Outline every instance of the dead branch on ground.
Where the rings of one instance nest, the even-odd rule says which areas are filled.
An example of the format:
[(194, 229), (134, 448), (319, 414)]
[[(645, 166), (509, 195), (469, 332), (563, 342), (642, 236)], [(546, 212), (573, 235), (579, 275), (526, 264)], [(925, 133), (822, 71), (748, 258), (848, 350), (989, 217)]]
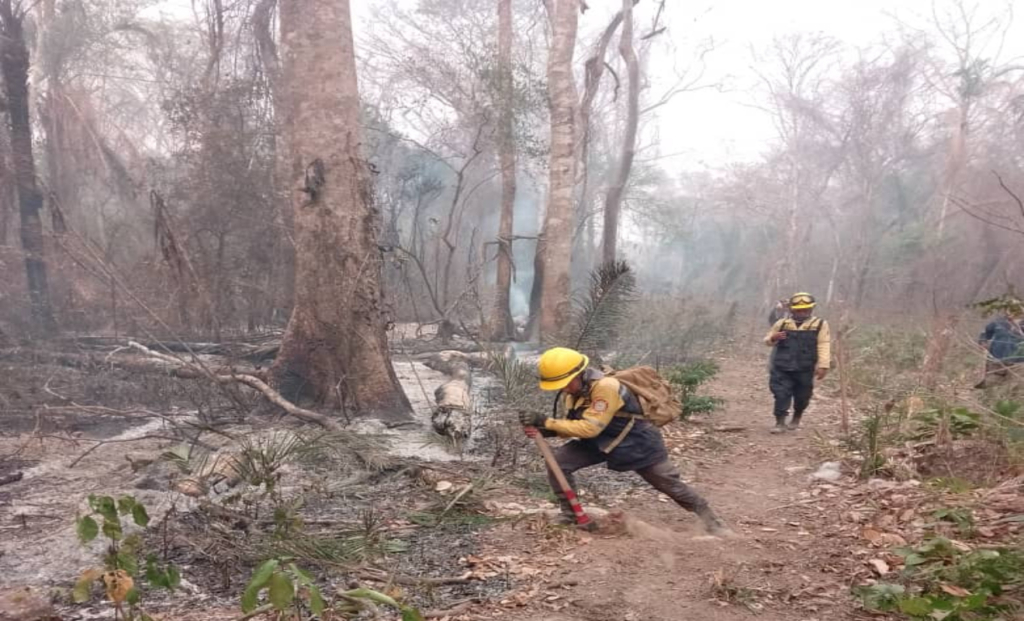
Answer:
[(331, 431), (340, 432), (343, 428), (337, 421), (325, 415), (297, 406), (286, 399), (262, 380), (252, 375), (242, 374), (216, 374), (205, 368), (186, 361), (153, 351), (134, 341), (129, 341), (129, 346), (140, 351), (148, 356), (172, 365), (189, 369), (210, 379), (222, 385), (241, 383), (259, 392), (269, 401), (291, 415), (301, 420), (317, 424)]

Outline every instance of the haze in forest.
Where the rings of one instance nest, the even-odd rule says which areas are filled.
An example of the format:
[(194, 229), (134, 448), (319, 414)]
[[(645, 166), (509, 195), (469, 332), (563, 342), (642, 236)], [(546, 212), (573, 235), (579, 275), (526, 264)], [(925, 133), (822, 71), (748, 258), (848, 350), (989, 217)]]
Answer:
[[(857, 618), (1017, 619), (1021, 610), (1024, 446), (1024, 27), (1011, 0), (814, 1), (672, 0), (0, 0), (0, 526), (6, 544), (0, 552), (0, 619), (11, 602), (35, 606), (34, 620), (90, 615), (126, 619), (384, 618), (641, 619)], [(564, 527), (594, 524), (582, 507), (637, 511), (593, 516), (620, 531), (596, 538)]]

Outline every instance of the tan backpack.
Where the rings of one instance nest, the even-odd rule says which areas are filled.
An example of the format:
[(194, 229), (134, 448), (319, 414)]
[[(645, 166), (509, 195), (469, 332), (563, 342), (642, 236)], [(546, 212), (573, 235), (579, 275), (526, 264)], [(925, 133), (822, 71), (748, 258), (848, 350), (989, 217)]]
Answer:
[(661, 427), (679, 419), (682, 412), (682, 405), (674, 387), (653, 368), (648, 366), (639, 366), (617, 371), (605, 368), (606, 375), (616, 379), (636, 396), (640, 402), (643, 412), (643, 417), (656, 426)]

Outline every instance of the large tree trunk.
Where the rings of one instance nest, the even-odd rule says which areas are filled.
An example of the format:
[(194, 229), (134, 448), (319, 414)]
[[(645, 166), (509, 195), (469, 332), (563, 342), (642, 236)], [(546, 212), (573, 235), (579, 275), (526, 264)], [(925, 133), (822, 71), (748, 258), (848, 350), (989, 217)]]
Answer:
[(43, 198), (37, 184), (30, 122), (28, 77), (29, 57), (23, 30), (24, 13), (10, 0), (0, 0), (0, 66), (10, 119), (10, 137), (16, 192), (19, 208), (22, 247), (24, 252), (26, 273), (34, 323), (40, 334), (49, 333), (56, 329), (47, 280), (47, 270), (44, 258), (44, 238), (40, 212), (43, 206)]
[(548, 204), (538, 245), (535, 278), (543, 278), (540, 282), (541, 295), (539, 325), (541, 338), (555, 335), (568, 319), (570, 311), (570, 272), (573, 219), (573, 194), (575, 183), (576, 159), (575, 128), (577, 97), (572, 64), (577, 32), (579, 0), (551, 0), (548, 4), (552, 35), (547, 65), (548, 89), (548, 101), (550, 116), (550, 146)]
[(360, 153), (359, 102), (349, 0), (280, 3), (284, 129), (292, 170), (291, 181), (296, 253), (295, 304), (272, 374), (290, 399), (304, 397), (341, 407), (353, 407), (357, 413), (393, 420), (409, 418), (411, 408), (392, 367), (387, 347), (385, 307), (380, 286), (382, 259), (377, 243), (378, 214), (373, 206), (368, 171)]
[(510, 307), (510, 292), (512, 276), (514, 217), (514, 207), (516, 188), (516, 157), (513, 128), (514, 94), (511, 56), (512, 46), (512, 0), (498, 0), (498, 68), (500, 80), (499, 94), (501, 105), (499, 125), (499, 160), (502, 188), (498, 243), (496, 297), (492, 320), (492, 337), (496, 340), (506, 340), (513, 337), (515, 333)]
[(636, 53), (633, 47), (633, 8), (634, 0), (623, 0), (622, 17), (622, 31), (619, 49), (627, 68), (628, 83), (627, 92), (627, 116), (620, 157), (614, 179), (608, 190), (605, 203), (602, 257), (604, 264), (611, 264), (616, 260), (619, 219), (624, 191), (630, 175), (632, 165), (635, 155), (639, 116), (639, 65)]

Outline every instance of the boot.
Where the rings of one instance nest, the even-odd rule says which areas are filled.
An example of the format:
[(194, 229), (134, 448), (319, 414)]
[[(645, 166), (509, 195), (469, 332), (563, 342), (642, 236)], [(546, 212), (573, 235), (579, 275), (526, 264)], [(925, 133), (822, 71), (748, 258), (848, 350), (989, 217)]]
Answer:
[(551, 522), (556, 525), (572, 525), (576, 523), (576, 518), (571, 506), (567, 500), (559, 493), (557, 503), (560, 510), (558, 516), (552, 519)]
[(802, 414), (794, 414), (794, 415), (789, 423), (785, 428), (789, 431), (797, 431), (799, 428), (802, 416)]
[(698, 512), (698, 516), (701, 520), (705, 529), (710, 535), (718, 537), (729, 537), (734, 536), (734, 532), (722, 521), (710, 507), (708, 507)]
[(558, 515), (550, 520), (551, 524), (559, 526), (567, 526), (574, 525), (576, 521), (575, 515), (571, 513), (560, 512)]
[(776, 422), (774, 427), (769, 432), (773, 434), (778, 434), (786, 432), (786, 424), (785, 426), (786, 416), (776, 416)]

